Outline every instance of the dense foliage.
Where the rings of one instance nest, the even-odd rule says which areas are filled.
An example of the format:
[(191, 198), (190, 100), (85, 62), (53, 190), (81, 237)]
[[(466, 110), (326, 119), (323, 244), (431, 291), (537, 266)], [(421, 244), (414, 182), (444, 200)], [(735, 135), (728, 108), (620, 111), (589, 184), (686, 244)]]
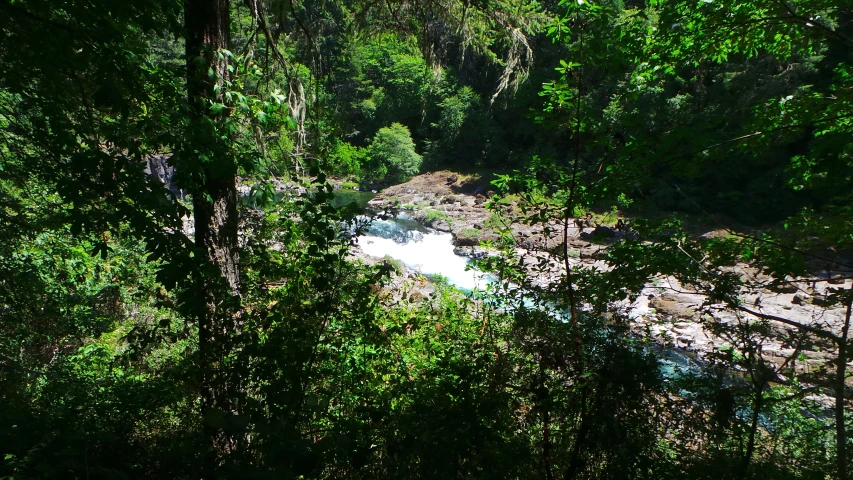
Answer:
[[(0, 478), (274, 478), (850, 479), (853, 469), (850, 346), (853, 209), (853, 7), (840, 0), (679, 0), (372, 2), (17, 0), (0, 1), (0, 299)], [(441, 168), (496, 175), (489, 204), (502, 239), (490, 246), (505, 253), (479, 261), (496, 279), (480, 296), (468, 296), (439, 280), (396, 271), (392, 261), (367, 264), (352, 257), (353, 238), (366, 227), (356, 206), (336, 207), (327, 174), (371, 188), (402, 182), (425, 170)], [(672, 362), (672, 350), (630, 329), (624, 306), (664, 276), (703, 300), (696, 306), (702, 327), (727, 341), (703, 362)], [(568, 239), (569, 224), (588, 213), (603, 222), (611, 215), (633, 216), (629, 230), (600, 254), (595, 268), (579, 268)], [(755, 293), (832, 279), (809, 324), (764, 312)], [(513, 235), (512, 221), (562, 236), (562, 242), (536, 252)], [(766, 346), (772, 336), (784, 338), (793, 353), (774, 363)], [(710, 218), (731, 228), (719, 235), (697, 236), (691, 227)], [(832, 308), (845, 319), (838, 325), (821, 320)], [(804, 361), (806, 349), (823, 359), (814, 369)], [(761, 273), (748, 278), (735, 267)]]

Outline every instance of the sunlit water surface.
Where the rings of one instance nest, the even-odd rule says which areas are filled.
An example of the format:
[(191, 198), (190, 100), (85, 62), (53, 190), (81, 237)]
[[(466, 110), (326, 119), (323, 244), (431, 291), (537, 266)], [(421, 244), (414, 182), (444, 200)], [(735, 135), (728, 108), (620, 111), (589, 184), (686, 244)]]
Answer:
[(387, 256), (400, 261), (413, 270), (426, 275), (441, 275), (451, 284), (461, 289), (471, 291), (484, 288), (488, 280), (483, 273), (468, 268), (469, 259), (455, 254), (451, 234), (428, 230), (410, 218), (401, 216), (396, 219), (382, 220), (375, 220), (366, 234), (359, 237), (358, 242), (363, 252), (371, 256), (381, 258)]
[[(402, 213), (395, 218), (373, 220), (366, 234), (358, 236), (358, 243), (365, 254), (380, 258), (387, 256), (402, 262), (409, 268), (426, 275), (441, 275), (452, 285), (470, 292), (484, 289), (492, 278), (486, 274), (469, 268), (470, 259), (455, 254), (451, 234), (434, 231), (425, 227), (406, 214)], [(660, 370), (666, 378), (675, 378), (699, 368), (696, 359), (686, 353), (664, 348), (656, 348), (660, 357)], [(565, 316), (564, 321), (568, 321), (568, 312), (555, 312), (559, 316)], [(371, 197), (362, 195), (357, 200), (365, 203)], [(532, 303), (524, 301), (525, 307), (531, 307)]]

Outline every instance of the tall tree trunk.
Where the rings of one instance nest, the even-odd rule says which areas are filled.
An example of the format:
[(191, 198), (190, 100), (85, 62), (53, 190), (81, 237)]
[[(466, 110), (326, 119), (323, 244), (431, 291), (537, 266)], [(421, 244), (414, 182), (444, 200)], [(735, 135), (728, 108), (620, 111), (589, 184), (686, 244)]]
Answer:
[(749, 478), (749, 471), (755, 448), (756, 436), (759, 426), (759, 421), (764, 399), (763, 395), (764, 383), (762, 379), (761, 385), (756, 386), (755, 395), (753, 405), (753, 409), (746, 451), (744, 455), (741, 478), (745, 479)]
[(848, 338), (851, 320), (851, 314), (853, 310), (853, 294), (847, 300), (847, 305), (845, 319), (840, 338), (838, 340), (838, 353), (836, 375), (835, 415), (836, 427), (837, 457), (837, 476), (838, 480), (847, 480), (849, 476), (847, 465), (846, 443), (847, 439), (845, 423), (845, 397), (844, 399), (848, 341)]
[[(581, 424), (579, 427), (571, 453), (569, 463), (564, 476), (564, 480), (574, 480), (581, 474), (586, 467), (586, 460), (582, 451), (587, 446), (587, 437), (592, 427), (592, 419), (593, 411), (599, 400), (599, 395), (601, 392), (601, 385), (591, 386), (587, 383), (582, 386), (581, 399)], [(590, 388), (594, 388), (594, 392), (592, 402), (588, 403)]]
[(197, 305), (196, 314), (199, 329), (200, 405), (206, 435), (211, 449), (208, 458), (206, 475), (210, 475), (238, 452), (242, 436), (237, 427), (239, 380), (223, 363), (232, 351), (233, 338), (240, 328), (238, 311), (239, 301), (239, 272), (236, 164), (228, 136), (220, 133), (220, 126), (227, 111), (213, 112), (210, 108), (211, 102), (222, 102), (222, 86), (228, 77), (227, 60), (220, 52), (230, 47), (230, 0), (185, 0), (187, 91), (190, 110), (190, 126), (185, 150), (181, 156), (182, 167), (189, 169), (195, 224), (195, 241), (202, 265), (196, 275), (196, 298), (190, 299)]

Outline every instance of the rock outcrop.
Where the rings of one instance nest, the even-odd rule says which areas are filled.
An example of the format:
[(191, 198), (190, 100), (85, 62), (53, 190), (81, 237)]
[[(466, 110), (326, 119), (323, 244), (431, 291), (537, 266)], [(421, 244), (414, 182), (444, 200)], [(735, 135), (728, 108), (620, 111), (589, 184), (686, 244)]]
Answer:
[(145, 172), (160, 181), (171, 193), (177, 197), (182, 198), (185, 193), (178, 186), (175, 181), (176, 168), (168, 162), (172, 156), (171, 154), (159, 154), (149, 156), (145, 158), (146, 165)]
[(483, 241), (498, 239), (497, 234), (484, 226), (490, 219), (491, 213), (486, 207), (486, 196), (480, 193), (484, 186), (479, 178), (457, 174), (446, 170), (418, 175), (405, 183), (387, 188), (369, 202), (370, 206), (377, 209), (398, 208), (407, 209), (414, 219), (426, 226), (441, 231), (452, 233), (457, 246), (474, 246)]

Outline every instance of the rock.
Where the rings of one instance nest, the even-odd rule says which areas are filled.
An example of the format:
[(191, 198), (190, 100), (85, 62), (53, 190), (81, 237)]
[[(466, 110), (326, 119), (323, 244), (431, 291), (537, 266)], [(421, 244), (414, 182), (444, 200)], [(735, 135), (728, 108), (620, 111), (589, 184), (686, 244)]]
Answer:
[(774, 282), (767, 286), (768, 290), (777, 293), (788, 294), (797, 293), (799, 290), (797, 286), (793, 284), (786, 282)]
[(415, 291), (410, 294), (408, 299), (410, 303), (417, 303), (422, 302), (427, 298), (421, 292), (417, 291)]
[(478, 246), (455, 246), (453, 252), (457, 255), (466, 257), (474, 259), (480, 259), (488, 257), (488, 251)]
[(153, 155), (145, 158), (145, 173), (149, 174), (164, 184), (167, 189), (174, 195), (178, 197), (183, 197), (184, 192), (180, 190), (175, 182), (176, 168), (168, 163), (172, 155)]
[(450, 185), (451, 185), (457, 182), (458, 180), (458, 176), (457, 174), (453, 174), (447, 177), (447, 184)]
[(612, 229), (608, 227), (599, 225), (600, 226), (596, 226), (592, 233), (592, 236), (600, 238), (612, 238), (616, 236), (616, 232)]
[(693, 318), (694, 314), (693, 310), (684, 306), (674, 297), (670, 295), (661, 295), (663, 296), (653, 298), (649, 303), (650, 306), (660, 313), (666, 316), (678, 318), (691, 319)]
[(477, 237), (461, 236), (457, 235), (454, 240), (454, 244), (457, 246), (467, 246), (471, 247), (475, 246), (479, 244), (479, 240)]
[(835, 302), (827, 296), (819, 295), (811, 298), (811, 303), (814, 305), (824, 307), (829, 306)]
[(444, 219), (438, 219), (427, 223), (428, 226), (436, 230), (444, 232), (449, 233), (451, 232), (450, 225)]
[(803, 294), (799, 293), (795, 294), (793, 298), (791, 303), (795, 305), (804, 305), (810, 303), (811, 303), (811, 299), (807, 296)]
[(535, 239), (524, 239), (518, 244), (523, 248), (527, 250), (534, 251), (544, 250), (545, 246), (542, 242)]
[(474, 201), (475, 205), (481, 205), (486, 201), (486, 197), (485, 196), (481, 194), (477, 194)]
[(829, 284), (838, 285), (842, 284), (845, 282), (845, 278), (843, 274), (837, 273), (838, 274), (833, 274), (829, 276), (828, 282)]

